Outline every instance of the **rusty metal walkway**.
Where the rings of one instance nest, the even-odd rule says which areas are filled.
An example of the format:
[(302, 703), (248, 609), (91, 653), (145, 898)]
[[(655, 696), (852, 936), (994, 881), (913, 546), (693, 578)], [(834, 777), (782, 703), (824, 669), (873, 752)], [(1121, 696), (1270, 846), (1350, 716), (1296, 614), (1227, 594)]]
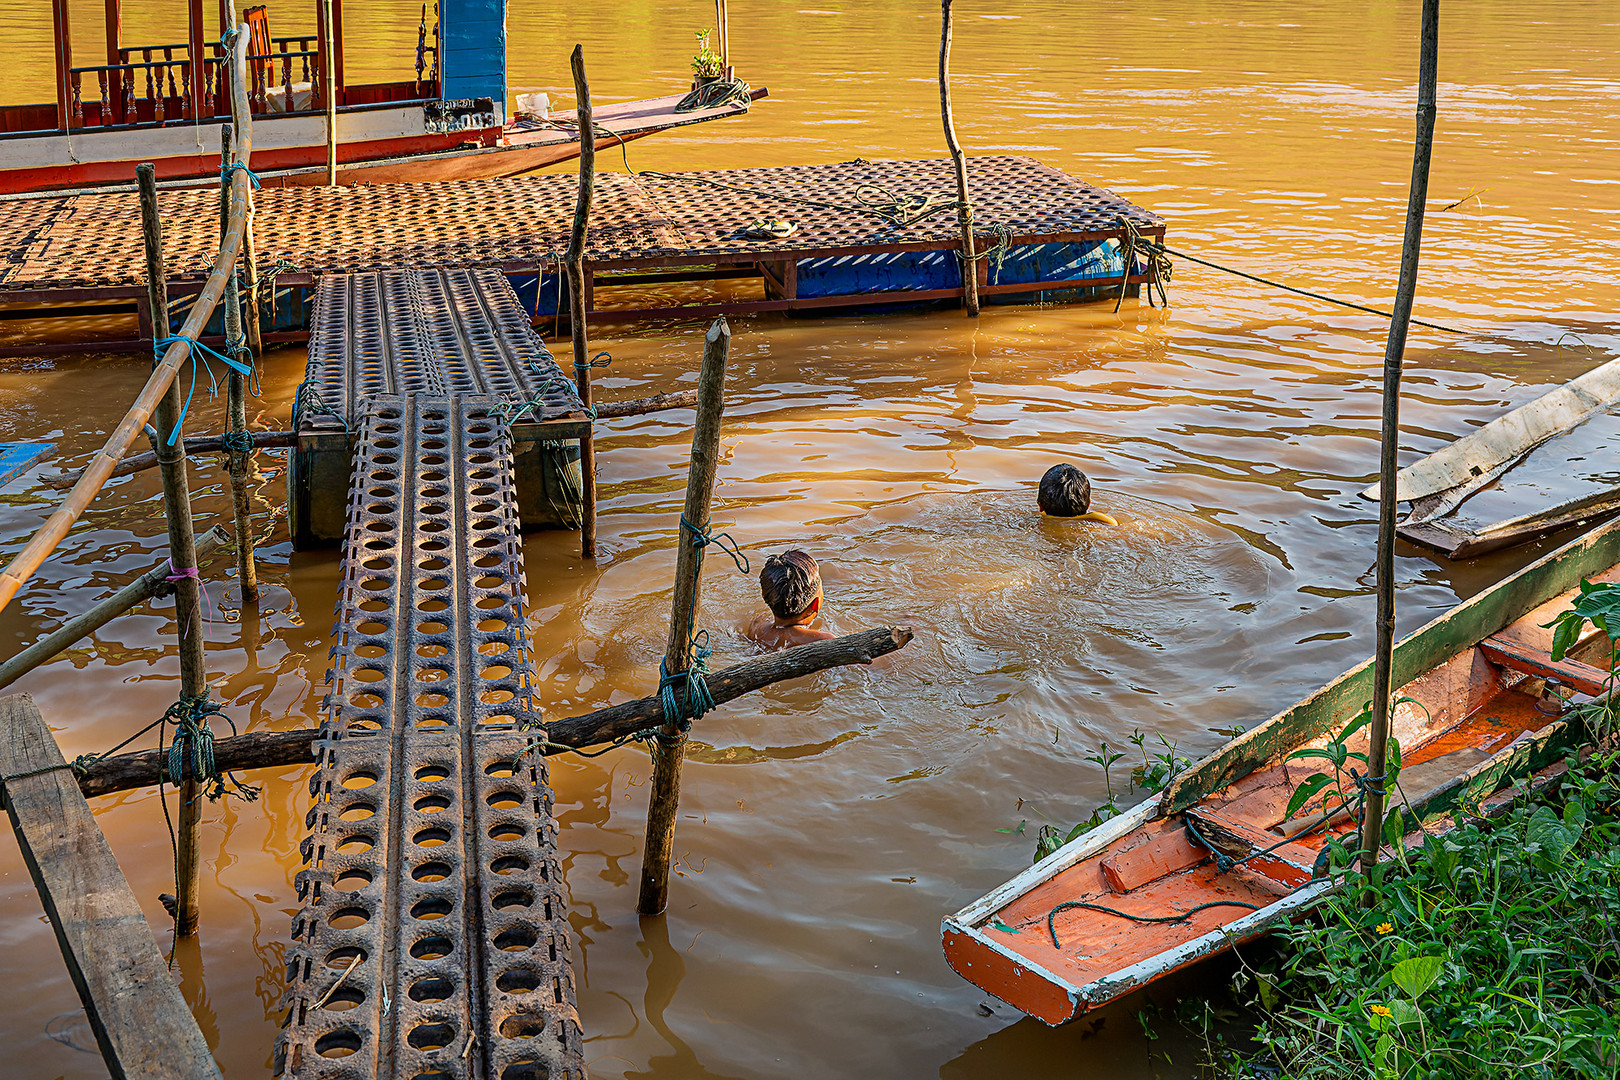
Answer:
[(297, 440), (288, 474), (290, 519), (294, 545), (299, 549), (338, 544), (344, 537), (350, 485), (350, 462), (366, 415), (380, 395), (473, 394), (496, 399), (508, 415), (514, 446), (520, 514), (526, 527), (577, 527), (578, 455), (561, 444), (588, 435), (590, 422), (574, 388), (533, 330), (507, 279), (495, 269), (422, 268), (327, 276), (317, 283), (305, 380), (299, 389), (294, 418)]
[(533, 674), (526, 652), (524, 574), (510, 442), (490, 396), (423, 393), (368, 396), (353, 416), (358, 438), (348, 512), (345, 560), (321, 758), (310, 787), (315, 798), (297, 886), (303, 905), (288, 954), (287, 1024), (277, 1049), (277, 1075), (312, 1080), (560, 1080), (585, 1077), (544, 757), (523, 753), (529, 740), (520, 727), (533, 716)]

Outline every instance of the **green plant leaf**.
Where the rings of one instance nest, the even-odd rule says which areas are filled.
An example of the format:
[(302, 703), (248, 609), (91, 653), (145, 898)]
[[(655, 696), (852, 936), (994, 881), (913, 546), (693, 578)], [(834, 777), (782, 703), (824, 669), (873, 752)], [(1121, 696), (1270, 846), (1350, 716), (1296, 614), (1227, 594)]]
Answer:
[(1419, 1024), (1421, 1019), (1421, 1012), (1415, 1004), (1405, 999), (1396, 998), (1387, 1003), (1391, 1013), (1391, 1019), (1397, 1027)]
[(1341, 732), (1336, 741), (1342, 742), (1346, 741), (1359, 730), (1372, 722), (1371, 701), (1364, 705), (1361, 713)]
[(1332, 782), (1332, 778), (1323, 773), (1315, 773), (1304, 781), (1294, 792), (1287, 806), (1284, 817), (1291, 818), (1315, 795)]
[(1391, 978), (1394, 983), (1415, 1000), (1436, 981), (1442, 968), (1443, 958), (1439, 956), (1410, 957), (1397, 963), (1391, 972)]
[(1565, 822), (1551, 806), (1541, 805), (1534, 810), (1527, 826), (1526, 839), (1528, 843), (1536, 845), (1545, 865), (1553, 865), (1562, 861), (1575, 846), (1584, 830), (1584, 806), (1579, 820)]
[(1398, 844), (1405, 832), (1405, 824), (1403, 812), (1401, 806), (1391, 807), (1386, 816), (1382, 830), (1382, 836), (1385, 843), (1393, 847)]
[(1571, 611), (1559, 617), (1555, 622), (1556, 627), (1550, 655), (1554, 662), (1564, 660), (1568, 652), (1577, 642), (1585, 620)]
[(1334, 755), (1327, 749), (1307, 747), (1288, 754), (1284, 760), (1289, 760), (1313, 758), (1322, 758), (1330, 761), (1334, 760)]

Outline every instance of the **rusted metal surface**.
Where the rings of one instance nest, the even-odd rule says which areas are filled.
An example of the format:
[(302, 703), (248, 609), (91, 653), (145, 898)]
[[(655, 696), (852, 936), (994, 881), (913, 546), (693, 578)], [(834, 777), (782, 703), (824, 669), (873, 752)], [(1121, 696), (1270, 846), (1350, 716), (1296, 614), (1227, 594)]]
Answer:
[[(953, 247), (953, 210), (900, 226), (872, 211), (888, 203), (955, 197), (948, 161), (865, 162), (665, 175), (598, 174), (586, 259), (593, 267), (679, 265), (683, 259), (742, 264), (763, 256), (857, 254), (861, 251)], [(487, 266), (516, 271), (552, 265), (565, 246), (574, 204), (574, 177), (561, 175), (427, 184), (267, 189), (255, 195), (254, 250), (266, 268), (282, 259), (296, 267), (296, 276), (375, 271), (407, 265)], [(138, 224), (132, 194), (79, 195), (0, 202), (0, 302), (10, 291), (129, 286), (141, 281)], [(1163, 232), (1164, 221), (1118, 196), (1028, 158), (1003, 156), (969, 159), (970, 184), (982, 237), (1001, 225), (1020, 243), (1116, 235), (1118, 216), (1125, 216), (1143, 233)], [(171, 273), (182, 279), (207, 273), (216, 225), (207, 191), (164, 191), (165, 251)], [(742, 232), (760, 218), (787, 218), (798, 228), (781, 240), (748, 239)]]
[(379, 395), (476, 394), (517, 402), (538, 402), (524, 417), (533, 423), (583, 414), (573, 387), (534, 332), (507, 279), (495, 269), (429, 268), (324, 277), (318, 282), (298, 428), (302, 431), (348, 429), (354, 433), (367, 403)]
[(488, 398), (423, 394), (372, 397), (359, 415), (344, 572), (320, 764), (310, 783), (314, 798), (298, 886), (302, 905), (288, 953), (287, 1022), (276, 1051), (277, 1075), (320, 1080), (443, 1078), (491, 1080), (558, 1080), (585, 1077), (545, 760), (524, 752), (534, 676), (526, 657), (523, 570), (510, 448)]

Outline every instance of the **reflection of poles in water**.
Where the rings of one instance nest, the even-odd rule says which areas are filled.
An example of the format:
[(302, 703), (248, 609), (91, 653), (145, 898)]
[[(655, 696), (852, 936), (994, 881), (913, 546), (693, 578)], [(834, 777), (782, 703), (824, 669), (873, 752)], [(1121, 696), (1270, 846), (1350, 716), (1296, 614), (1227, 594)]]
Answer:
[(686, 974), (684, 955), (670, 943), (667, 916), (641, 917), (642, 950), (648, 958), (646, 995), (643, 1002), (646, 1021), (665, 1041), (673, 1052), (669, 1055), (649, 1057), (646, 1076), (678, 1076), (692, 1080), (731, 1080), (706, 1068), (698, 1059), (692, 1048), (673, 1031), (665, 1018), (665, 1012), (673, 1003)]
[(213, 1010), (207, 993), (200, 939), (194, 934), (175, 938), (171, 966), (179, 970), (179, 988), (209, 1047), (220, 1046), (220, 1031), (217, 1017)]

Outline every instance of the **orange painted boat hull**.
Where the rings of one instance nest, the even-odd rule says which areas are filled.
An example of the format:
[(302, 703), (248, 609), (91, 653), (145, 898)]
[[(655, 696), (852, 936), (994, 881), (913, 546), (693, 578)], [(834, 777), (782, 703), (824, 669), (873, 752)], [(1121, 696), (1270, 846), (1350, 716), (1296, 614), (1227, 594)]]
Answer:
[[(1290, 796), (1324, 763), (1288, 755), (1344, 738), (1350, 751), (1365, 751), (1366, 729), (1341, 737), (1369, 701), (1373, 663), (1369, 660), (1185, 770), (1160, 794), (1070, 843), (942, 923), (945, 959), (964, 978), (1030, 1016), (1058, 1025), (1298, 917), (1338, 885), (1322, 871), (1330, 838), (1354, 838), (1354, 820), (1334, 804), (1315, 814), (1310, 803), (1289, 817)], [(1545, 678), (1556, 677), (1582, 701), (1607, 692), (1609, 641), (1594, 631), (1582, 645), (1589, 657), (1552, 661), (1550, 621), (1569, 606), (1581, 581), (1620, 581), (1620, 522), (1613, 522), (1556, 551), (1419, 630), (1396, 646), (1391, 731), (1402, 747), (1401, 788), (1412, 809), (1405, 846), (1453, 827), (1452, 810), (1488, 813), (1512, 804), (1504, 785), (1538, 771), (1544, 779), (1562, 769), (1561, 757), (1583, 734), (1544, 693)]]

